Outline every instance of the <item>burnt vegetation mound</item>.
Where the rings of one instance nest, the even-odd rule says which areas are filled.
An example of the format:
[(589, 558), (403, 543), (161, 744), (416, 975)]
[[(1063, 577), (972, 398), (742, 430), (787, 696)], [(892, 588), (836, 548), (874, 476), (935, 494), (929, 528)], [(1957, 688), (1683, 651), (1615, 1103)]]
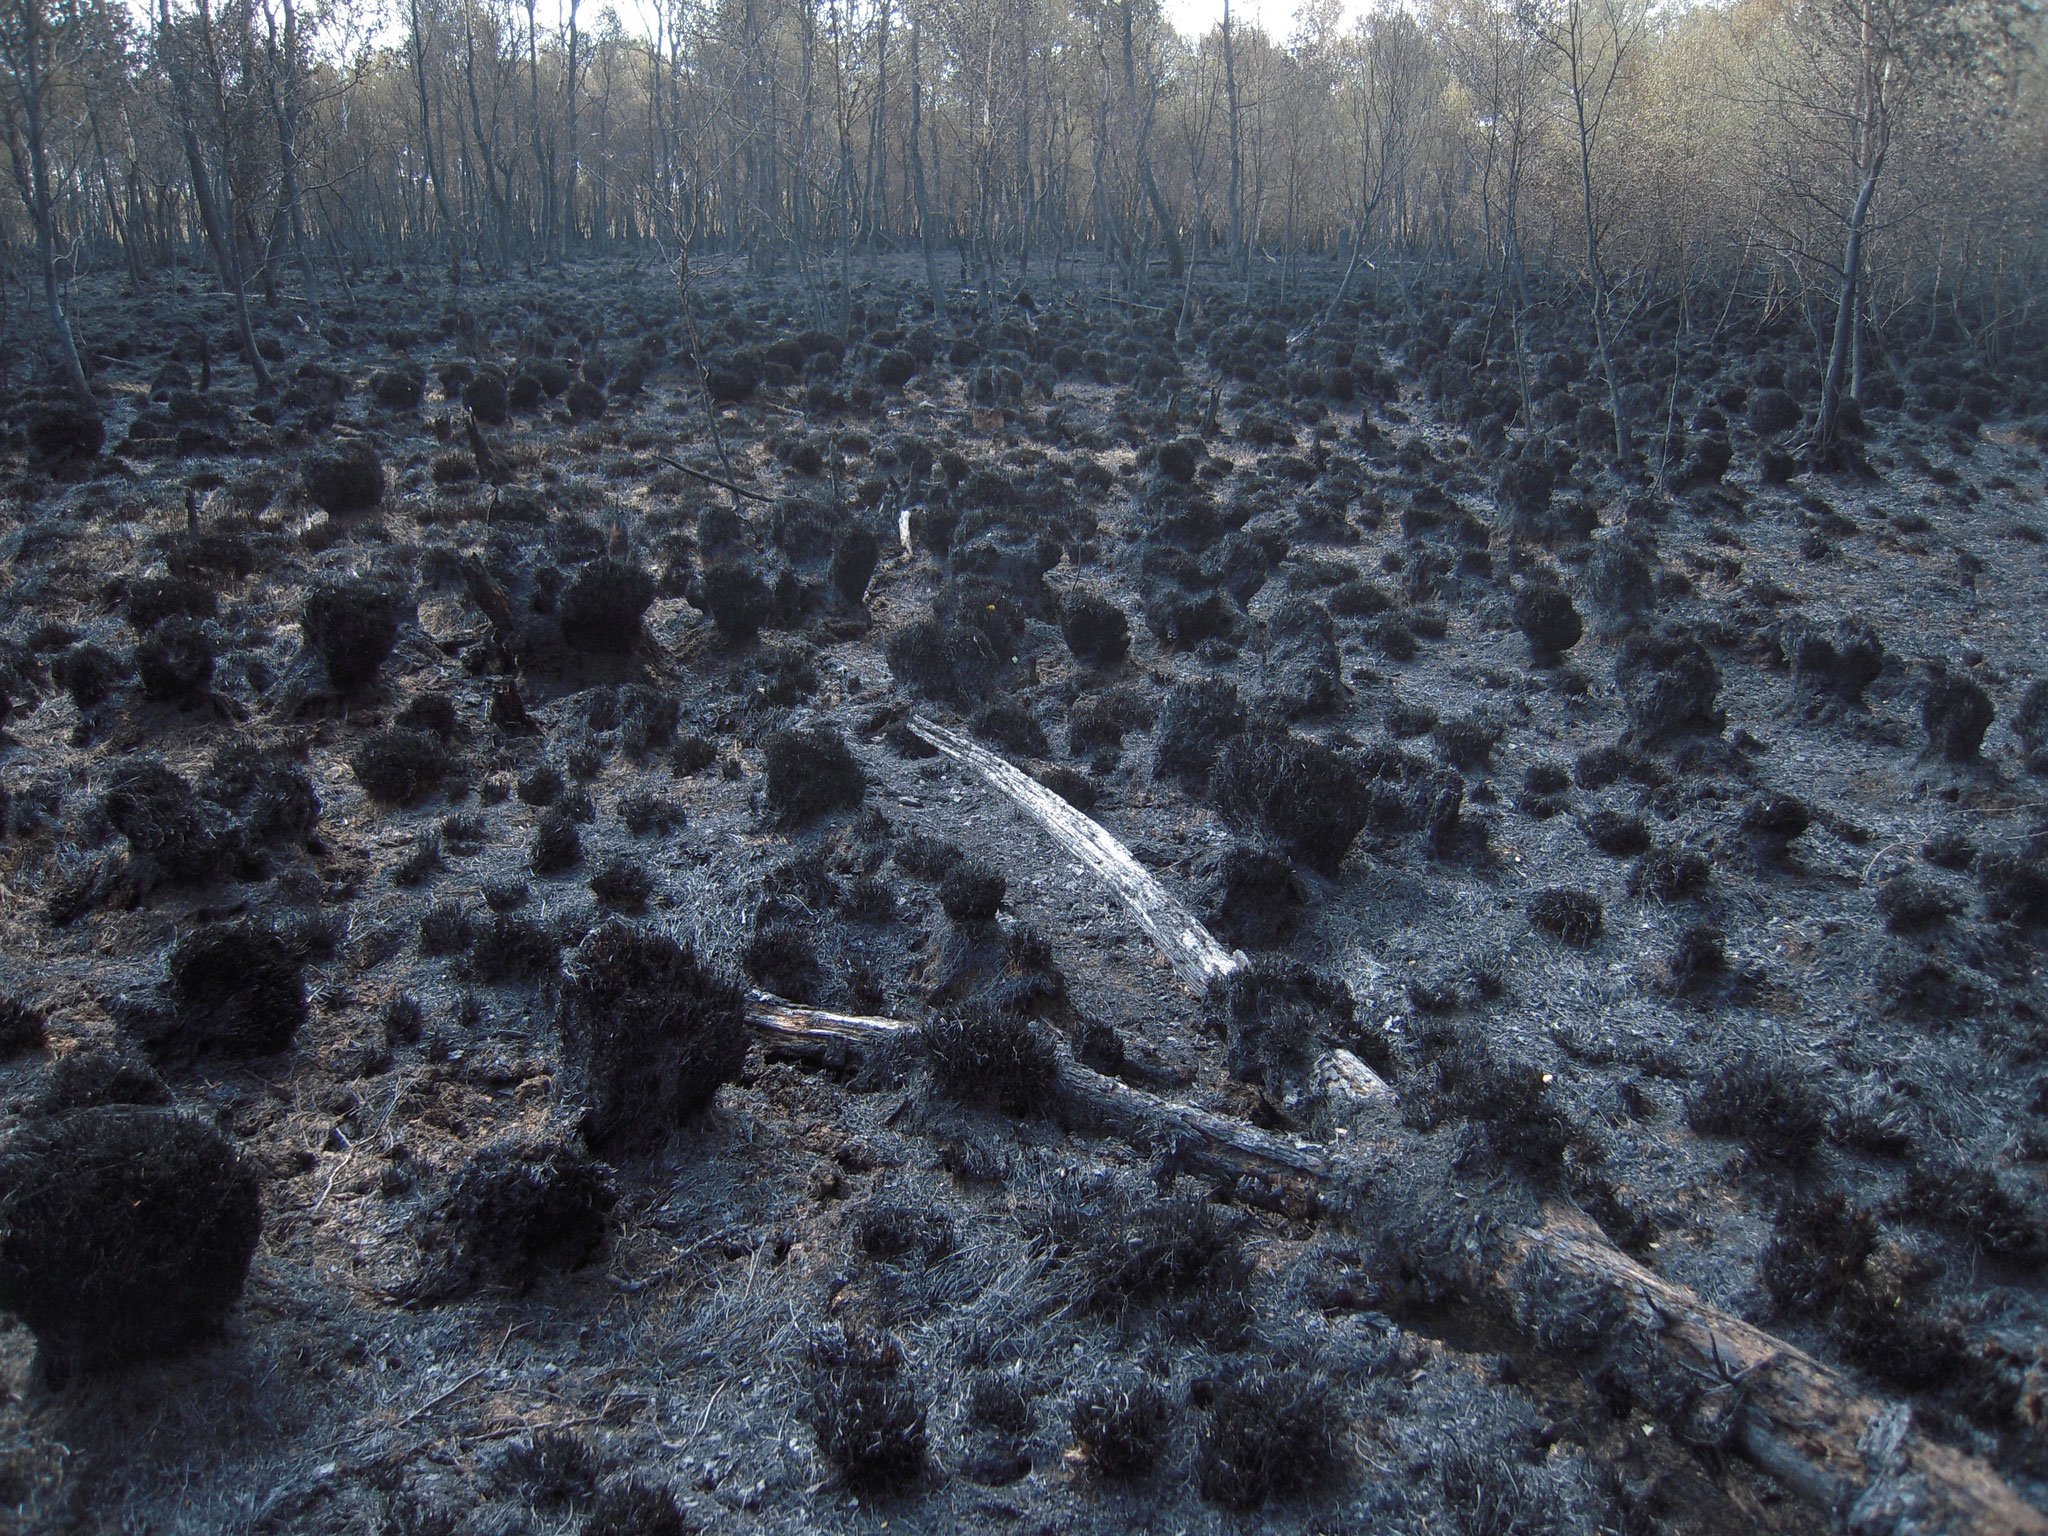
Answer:
[(745, 997), (740, 987), (666, 934), (614, 920), (590, 933), (567, 958), (563, 966), (561, 1028), (568, 1055), (589, 1102), (581, 1124), (586, 1141), (598, 1151), (641, 1153), (658, 1149), (677, 1128), (709, 1107), (719, 1085), (737, 1076), (747, 1048)]
[(67, 1112), (34, 1122), (0, 1146), (0, 1303), (34, 1334), (45, 1379), (59, 1380), (74, 1370), (101, 1370), (176, 1353), (220, 1333), (239, 1298), (262, 1225), (257, 1178), (220, 1133), (202, 1122), (164, 1109), (114, 1103)]
[(560, 599), (559, 609), (562, 638), (574, 649), (597, 654), (622, 655), (630, 651), (641, 634), (643, 617), (655, 598), (655, 580), (639, 565), (608, 557), (591, 562), (579, 570)]
[(1253, 1369), (1215, 1389), (1197, 1444), (1198, 1483), (1204, 1499), (1235, 1512), (1248, 1512), (1274, 1501), (1296, 1497), (1332, 1484), (1342, 1472), (1341, 1421), (1324, 1377), (1297, 1368)]
[(848, 1330), (843, 1336), (818, 1339), (811, 1348), (811, 1388), (808, 1416), (821, 1451), (850, 1489), (863, 1498), (879, 1498), (908, 1492), (924, 1475), (928, 1445), (926, 1405), (906, 1367), (902, 1347), (893, 1339), (868, 1339)]
[(428, 732), (394, 727), (366, 736), (349, 761), (357, 781), (372, 799), (396, 806), (412, 805), (440, 787), (452, 763), (442, 740)]
[(248, 922), (208, 925), (182, 937), (172, 946), (165, 967), (170, 1010), (148, 1022), (143, 1040), (153, 1055), (176, 1059), (211, 1055), (232, 1058), (266, 1057), (290, 1049), (307, 1015), (304, 958), (274, 930)]
[(1075, 1399), (1070, 1414), (1070, 1428), (1093, 1473), (1109, 1481), (1132, 1481), (1146, 1476), (1156, 1467), (1164, 1453), (1173, 1415), (1165, 1391), (1148, 1377), (1138, 1373), (1120, 1373), (1089, 1384)]
[(575, 1145), (554, 1139), (513, 1135), (478, 1149), (455, 1175), (435, 1209), (425, 1243), (427, 1250), (420, 1294), (427, 1299), (460, 1294), (488, 1284), (524, 1294), (546, 1274), (573, 1271), (593, 1261), (605, 1248), (616, 1194), (609, 1169)]
[(370, 579), (357, 578), (318, 585), (306, 597), (300, 626), (307, 646), (320, 657), (332, 687), (345, 693), (369, 684), (396, 644), (405, 610), (404, 598), (392, 587)]
[(1043, 1113), (1057, 1098), (1059, 1070), (1055, 1045), (1043, 1025), (1007, 1009), (977, 1001), (957, 1011), (935, 1017), (921, 1032), (934, 1081), (945, 1094), (966, 1103), (988, 1106), (1017, 1117)]
[(765, 807), (783, 825), (800, 825), (835, 811), (858, 809), (865, 795), (865, 776), (842, 734), (827, 725), (804, 729), (774, 732), (763, 745)]

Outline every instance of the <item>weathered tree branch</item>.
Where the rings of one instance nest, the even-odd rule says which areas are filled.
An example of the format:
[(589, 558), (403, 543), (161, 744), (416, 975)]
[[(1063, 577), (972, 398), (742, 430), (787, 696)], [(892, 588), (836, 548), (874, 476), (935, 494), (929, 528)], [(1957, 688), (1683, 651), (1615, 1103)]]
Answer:
[(1222, 947), (1197, 919), (1161, 886), (1105, 828), (998, 756), (961, 735), (920, 716), (912, 716), (909, 729), (935, 748), (970, 768), (1042, 826), (1060, 847), (1105, 881), (1153, 939), (1184, 984), (1198, 992), (1237, 969), (1243, 961)]

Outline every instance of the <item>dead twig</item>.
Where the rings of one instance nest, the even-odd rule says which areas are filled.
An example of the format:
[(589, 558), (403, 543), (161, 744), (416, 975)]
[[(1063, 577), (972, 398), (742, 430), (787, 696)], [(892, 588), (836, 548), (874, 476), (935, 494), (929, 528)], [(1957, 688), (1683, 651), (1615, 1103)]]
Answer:
[(652, 458), (684, 474), (727, 491), (734, 496), (766, 504), (772, 504), (774, 498), (759, 492), (747, 490), (728, 480), (659, 454), (650, 454)]

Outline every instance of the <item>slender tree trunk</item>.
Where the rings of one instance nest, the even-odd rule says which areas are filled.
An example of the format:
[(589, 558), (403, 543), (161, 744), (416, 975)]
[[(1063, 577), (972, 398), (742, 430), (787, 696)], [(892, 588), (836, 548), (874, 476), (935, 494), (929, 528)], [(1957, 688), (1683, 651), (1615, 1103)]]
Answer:
[[(233, 308), (240, 347), (250, 368), (258, 395), (266, 398), (274, 392), (274, 383), (256, 342), (248, 312), (246, 282), (237, 239), (237, 221), (231, 181), (223, 174), (216, 194), (213, 174), (194, 127), (190, 83), (181, 69), (173, 65), (173, 84), (181, 104), (179, 131), (199, 217)], [(215, 55), (210, 7), (202, 0), (198, 10), (202, 38), (208, 50), (214, 116), (224, 134), (230, 120), (221, 92), (218, 62)], [(165, 38), (171, 34), (168, 0), (159, 0), (159, 20)]]
[(922, 114), (922, 88), (920, 72), (920, 23), (913, 15), (910, 38), (910, 60), (911, 82), (909, 147), (912, 185), (929, 292), (936, 313), (944, 315), (945, 307), (938, 275), (920, 134)]
[(1844, 378), (1857, 316), (1862, 245), (1868, 213), (1878, 182), (1878, 166), (1874, 163), (1865, 172), (1850, 217), (1838, 287), (1835, 319), (1812, 446), (1814, 456), (1818, 462), (1833, 463), (1838, 459), (1842, 435), (1840, 423)]
[(569, 244), (578, 239), (578, 188), (581, 148), (578, 129), (579, 67), (580, 34), (578, 16), (580, 0), (567, 0), (567, 76), (565, 84), (568, 151), (560, 229), (562, 253), (566, 257)]
[(55, 218), (44, 139), (44, 113), (41, 41), (38, 35), (39, 0), (18, 0), (24, 19), (23, 134), (9, 136), (15, 178), (34, 225), (44, 302), (67, 387), (81, 406), (97, 411), (70, 325), (58, 276), (54, 226)]
[(1591, 130), (1587, 119), (1581, 70), (1581, 57), (1576, 40), (1571, 58), (1573, 100), (1577, 126), (1578, 157), (1587, 266), (1592, 292), (1590, 310), (1597, 348), (1608, 387), (1614, 428), (1617, 462), (1625, 475), (1633, 458), (1633, 439), (1626, 409), (1622, 401), (1607, 330), (1607, 294), (1605, 274), (1601, 263), (1594, 209), (1590, 164)]
[(1884, 89), (1873, 58), (1871, 0), (1863, 0), (1861, 70), (1859, 85), (1859, 138), (1857, 150), (1861, 174), (1845, 235), (1830, 349), (1810, 452), (1816, 464), (1832, 467), (1842, 460), (1841, 402), (1845, 375), (1860, 321), (1862, 247), (1869, 215), (1887, 154), (1888, 142), (1880, 92)]

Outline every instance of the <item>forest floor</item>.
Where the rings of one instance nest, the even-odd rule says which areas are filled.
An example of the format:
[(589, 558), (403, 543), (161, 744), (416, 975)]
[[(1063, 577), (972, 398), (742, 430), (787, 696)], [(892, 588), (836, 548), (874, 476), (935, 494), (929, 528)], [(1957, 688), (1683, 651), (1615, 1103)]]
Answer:
[[(459, 1174), (512, 1137), (573, 1144), (577, 1085), (563, 1064), (561, 959), (612, 912), (667, 929), (770, 993), (859, 1013), (922, 1021), (996, 977), (1081, 1055), (1152, 1091), (1325, 1147), (1339, 1142), (1305, 1063), (1340, 1044), (1373, 1062), (1400, 1096), (1384, 1128), (1478, 1202), (1573, 1198), (1643, 1264), (1852, 1373), (2041, 1502), (2048, 1488), (2048, 1001), (2040, 950), (2048, 909), (2048, 509), (2041, 440), (2004, 376), (1942, 346), (1864, 424), (1868, 476), (1793, 474), (1769, 462), (1800, 430), (1756, 407), (1771, 389), (1814, 403), (1806, 339), (1768, 328), (1633, 344), (1635, 387), (1688, 433), (1663, 491), (1627, 487), (1599, 459), (1600, 389), (1564, 316), (1531, 361), (1540, 440), (1507, 458), (1484, 401), (1520, 390), (1475, 281), (1366, 294), (1289, 352), (1313, 305), (1267, 299), (1248, 317), (1203, 282), (1181, 341), (1088, 268), (978, 318), (932, 314), (908, 263), (858, 282), (849, 345), (822, 338), (802, 287), (711, 260), (696, 273), (697, 369), (671, 275), (655, 263), (599, 261), (479, 287), (377, 273), (319, 306), (254, 306), (282, 399), (258, 400), (222, 299), (193, 282), (81, 288), (78, 326), (106, 391), (106, 451), (66, 463), (5, 443), (0, 988), (45, 1017), (46, 1044), (0, 1063), (7, 1126), (66, 1102), (168, 1096), (227, 1132), (262, 1178), (263, 1237), (225, 1338), (166, 1361), (44, 1385), (27, 1330), (0, 1332), (0, 1505), (19, 1531), (497, 1533), (596, 1530), (594, 1494), (626, 1474), (660, 1483), (705, 1531), (1822, 1531), (1830, 1520), (1728, 1450), (1684, 1443), (1666, 1414), (1453, 1290), (1340, 1210), (1264, 1209), (1089, 1126), (959, 1101), (911, 1054), (819, 1063), (756, 1044), (710, 1110), (654, 1154), (610, 1157), (602, 1240), (505, 1283), (437, 1286)], [(978, 735), (1092, 813), (1226, 944), (1344, 984), (1263, 1034), (1182, 986), (1120, 904), (986, 784), (904, 731), (911, 708)], [(109, 820), (109, 776), (147, 756), (203, 788), (237, 743), (301, 770), (320, 808), (236, 869), (184, 877)], [(159, 1051), (172, 944), (220, 923), (277, 933), (303, 969), (310, 1008), (290, 1050), (247, 1058)], [(1331, 746), (1369, 791), (1347, 838), (1246, 808), (1211, 766), (1262, 730)], [(528, 618), (559, 619), (579, 571), (615, 556), (654, 578), (641, 635), (623, 655), (494, 632), (465, 560)], [(364, 575), (406, 594), (397, 647), (367, 686), (337, 693), (301, 637), (306, 592)], [(922, 1454), (886, 1487), (852, 1483), (823, 1436), (857, 1350), (923, 1422)], [(764, 801), (764, 747), (778, 730), (840, 731), (866, 779), (862, 798), (797, 823)], [(451, 761), (406, 805), (371, 798), (354, 764), (394, 721), (445, 734)], [(132, 681), (157, 602), (198, 606), (213, 673), (192, 689)], [(460, 396), (493, 365), (542, 396), (483, 430), (502, 485), (479, 473)], [(941, 909), (947, 843), (1005, 877), (994, 927)], [(375, 447), (382, 499), (354, 510), (301, 469), (348, 440)], [(1225, 1420), (1273, 1380), (1302, 1392), (1327, 1433)], [(1559, 590), (1584, 624), (1562, 654), (1532, 654), (1533, 593)], [(1091, 646), (1088, 597), (1129, 616), (1128, 656)], [(1233, 1424), (1272, 1465), (1235, 1485), (1221, 1472)], [(763, 625), (705, 612), (758, 571)], [(76, 685), (86, 645), (108, 653), (107, 697)], [(702, 378), (735, 399), (708, 430)], [(1415, 806), (1456, 778), (1449, 821)], [(492, 708), (511, 678), (532, 724)]]

